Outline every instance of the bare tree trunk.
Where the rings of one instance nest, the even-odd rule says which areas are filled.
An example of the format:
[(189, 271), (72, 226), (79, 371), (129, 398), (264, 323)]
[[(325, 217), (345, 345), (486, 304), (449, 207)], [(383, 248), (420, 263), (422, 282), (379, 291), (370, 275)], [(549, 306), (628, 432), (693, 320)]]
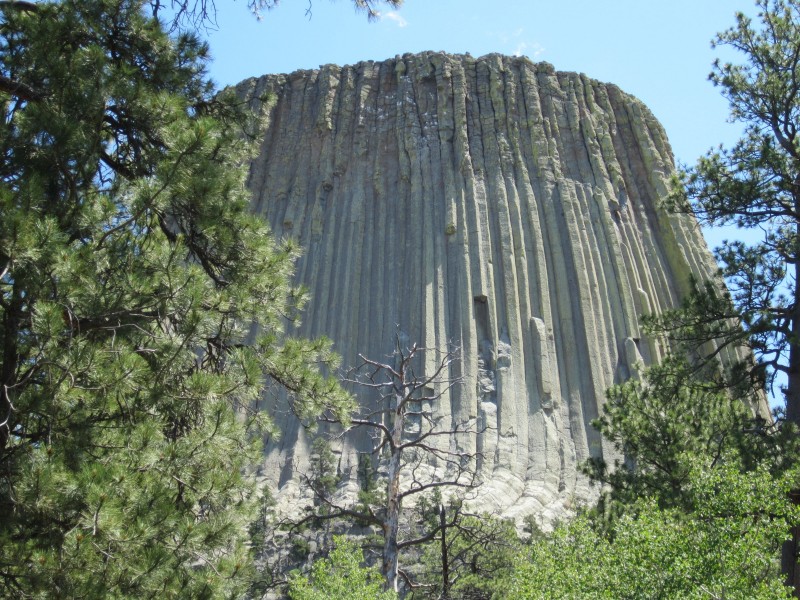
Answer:
[[(793, 313), (791, 317), (791, 333), (788, 340), (789, 350), (787, 386), (784, 391), (787, 421), (792, 424), (800, 430), (800, 343), (796, 338), (800, 333), (800, 284), (795, 285), (793, 303)], [(800, 277), (800, 264), (794, 264), (795, 278)], [(796, 235), (800, 236), (800, 231), (796, 231)], [(795, 227), (800, 230), (800, 224)], [(800, 211), (800, 205), (797, 210)]]
[(395, 403), (393, 414), (391, 453), (388, 466), (387, 499), (386, 517), (384, 523), (383, 575), (386, 581), (386, 588), (398, 592), (398, 536), (401, 501), (400, 488), (399, 483), (402, 453), (400, 446), (402, 439), (404, 420), (402, 412), (404, 411), (404, 394), (396, 393), (394, 397)]
[[(789, 339), (788, 381), (785, 391), (786, 420), (796, 428), (796, 432), (800, 430), (800, 344), (796, 338), (800, 331), (800, 285), (795, 283), (794, 293), (794, 306), (791, 321), (791, 335)], [(790, 539), (783, 543), (781, 555), (781, 569), (785, 576), (785, 584), (793, 587), (793, 596), (800, 599), (800, 569), (798, 569), (798, 550), (800, 546), (800, 526), (793, 524), (790, 531)], [(800, 489), (795, 489), (789, 494), (794, 505), (800, 505)], [(794, 264), (796, 282), (800, 282), (800, 264)], [(800, 209), (800, 205), (795, 201), (796, 208)], [(796, 225), (796, 229), (800, 229), (800, 225)]]
[(450, 584), (449, 579), (449, 561), (448, 550), (446, 540), (446, 516), (444, 504), (441, 504), (439, 514), (440, 518), (441, 538), (441, 553), (442, 575), (442, 594), (441, 598), (445, 600), (449, 599)]
[(5, 312), (3, 322), (3, 345), (0, 366), (0, 453), (4, 450), (8, 442), (13, 424), (13, 407), (10, 390), (15, 388), (18, 363), (18, 341), (20, 322), (24, 301), (18, 285), (14, 285), (10, 304)]
[[(790, 529), (790, 538), (783, 543), (781, 555), (781, 567), (782, 571), (785, 575), (785, 584), (793, 587), (793, 597), (800, 598), (800, 570), (797, 563), (798, 553), (798, 545), (800, 542), (800, 526), (794, 524)], [(800, 505), (800, 490), (791, 490), (790, 497), (794, 505)]]
[[(437, 447), (439, 436), (452, 436), (481, 432), (470, 428), (469, 423), (454, 425), (450, 430), (438, 428), (439, 419), (431, 412), (430, 406), (461, 381), (460, 377), (450, 379), (450, 369), (453, 362), (458, 360), (457, 349), (448, 349), (431, 373), (416, 373), (414, 367), (424, 349), (415, 345), (403, 350), (398, 339), (394, 357), (394, 366), (360, 356), (363, 364), (349, 372), (356, 374), (344, 381), (376, 391), (379, 395), (379, 408), (352, 417), (350, 428), (369, 428), (375, 432), (373, 452), (381, 452), (379, 459), (383, 461), (388, 448), (386, 495), (380, 506), (370, 506), (375, 500), (368, 500), (362, 510), (339, 506), (327, 497), (320, 498), (329, 509), (324, 516), (317, 514), (308, 516), (301, 523), (320, 518), (356, 518), (381, 528), (384, 539), (381, 568), (387, 590), (399, 591), (399, 553), (404, 549), (436, 541), (441, 525), (421, 534), (416, 528), (411, 528), (411, 537), (400, 534), (400, 522), (404, 497), (436, 490), (444, 486), (460, 489), (474, 489), (478, 485), (473, 467), (477, 454)], [(435, 458), (450, 472), (441, 480), (432, 479), (422, 468), (427, 457)], [(411, 481), (400, 481), (403, 470)], [(330, 416), (325, 422), (341, 422)], [(446, 516), (443, 509), (440, 516), (443, 523)], [(406, 424), (414, 427), (406, 431)], [(410, 417), (416, 421), (406, 423)]]

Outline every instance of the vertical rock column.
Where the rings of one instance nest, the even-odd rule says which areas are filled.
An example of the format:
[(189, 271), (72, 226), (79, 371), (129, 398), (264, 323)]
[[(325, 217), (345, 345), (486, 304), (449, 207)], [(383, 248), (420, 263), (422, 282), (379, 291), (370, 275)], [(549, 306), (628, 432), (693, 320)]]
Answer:
[[(453, 368), (464, 383), (445, 394), (439, 409), (446, 423), (481, 422), (488, 429), (447, 442), (464, 449), (481, 451), (482, 506), (512, 515), (535, 512), (547, 518), (592, 493), (576, 467), (586, 458), (612, 453), (589, 422), (600, 414), (606, 388), (629, 377), (635, 363), (657, 359), (659, 344), (642, 336), (639, 316), (676, 305), (692, 274), (707, 277), (715, 268), (694, 220), (666, 215), (658, 207), (674, 164), (663, 129), (641, 102), (612, 86), (572, 73), (557, 73), (549, 64), (495, 55), (479, 58), (427, 53), (343, 67), (327, 65), (317, 70), (246, 80), (237, 89), (265, 119), (262, 154), (252, 163), (250, 185), (255, 194), (254, 209), (267, 217), (276, 235), (296, 237), (304, 249), (296, 277), (311, 290), (312, 300), (298, 333), (331, 337), (346, 366), (359, 356), (384, 357), (392, 351), (398, 330), (405, 341), (442, 349), (452, 342), (462, 347), (462, 361)], [(276, 419), (283, 433), (269, 448), (263, 472), (286, 490), (293, 489), (293, 470), (307, 462), (308, 443), (297, 423), (277, 406)], [(346, 473), (355, 463), (355, 450), (369, 448), (369, 440), (353, 435), (342, 447), (340, 468)]]

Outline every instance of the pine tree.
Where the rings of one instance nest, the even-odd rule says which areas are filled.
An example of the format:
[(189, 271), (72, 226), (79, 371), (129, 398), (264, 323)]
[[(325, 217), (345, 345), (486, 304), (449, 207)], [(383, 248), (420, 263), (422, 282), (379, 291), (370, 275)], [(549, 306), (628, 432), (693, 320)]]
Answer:
[(749, 235), (725, 242), (714, 251), (731, 293), (721, 292), (713, 285), (698, 285), (684, 308), (667, 314), (660, 322), (680, 343), (690, 343), (699, 358), (714, 358), (721, 352), (720, 347), (746, 345), (757, 359), (741, 371), (757, 384), (771, 383), (776, 374), (784, 374), (785, 417), (790, 422), (800, 426), (800, 289), (797, 284), (800, 273), (800, 142), (797, 129), (800, 111), (800, 3), (795, 0), (758, 0), (760, 26), (755, 26), (750, 18), (739, 12), (736, 26), (718, 35), (715, 44), (732, 47), (744, 57), (742, 64), (716, 62), (710, 78), (730, 102), (732, 120), (744, 123), (744, 136), (731, 148), (714, 150), (699, 160), (696, 167), (683, 174), (671, 200), (677, 208), (693, 212), (703, 225), (731, 225), (747, 230)]
[(602, 497), (601, 510), (624, 509), (643, 497), (652, 497), (663, 507), (691, 510), (691, 497), (687, 489), (690, 471), (701, 466), (708, 471), (721, 467), (725, 461), (735, 460), (743, 469), (752, 470), (758, 467), (769, 467), (777, 476), (790, 466), (785, 460), (788, 442), (770, 420), (756, 414), (745, 398), (733, 395), (715, 380), (715, 371), (705, 370), (700, 375), (679, 347), (659, 364), (644, 368), (636, 377), (607, 390), (603, 415), (592, 423), (624, 458), (609, 465), (602, 459), (591, 459), (582, 467), (592, 480), (606, 485), (611, 498)]
[[(698, 285), (683, 309), (666, 314), (657, 321), (673, 340), (689, 345), (699, 366), (714, 362), (730, 348), (745, 348), (753, 353), (727, 372), (727, 379), (719, 381), (742, 394), (742, 389), (772, 387), (778, 374), (783, 376), (784, 430), (797, 432), (800, 425), (800, 203), (800, 138), (798, 132), (800, 105), (800, 3), (796, 0), (757, 0), (759, 25), (742, 13), (736, 14), (736, 25), (718, 35), (715, 44), (732, 48), (744, 59), (740, 64), (716, 61), (710, 78), (730, 102), (731, 118), (745, 125), (741, 139), (730, 148), (713, 150), (684, 175), (672, 199), (677, 208), (693, 212), (704, 225), (733, 225), (749, 231), (749, 236), (739, 236), (714, 250), (729, 288), (723, 291), (713, 284)], [(800, 571), (797, 567), (797, 552), (800, 530), (794, 527), (793, 542), (784, 549), (783, 567), (790, 583), (800, 591)]]
[(216, 94), (204, 73), (208, 49), (193, 33), (168, 34), (145, 0), (68, 0), (56, 3), (0, 2), (0, 155), (0, 526), (0, 595), (8, 597), (237, 597), (246, 586), (250, 560), (243, 539), (258, 502), (246, 469), (256, 458), (269, 422), (260, 408), (265, 389), (285, 389), (297, 413), (307, 416), (326, 408), (342, 412), (350, 399), (318, 366), (333, 361), (328, 342), (283, 338), (285, 323), (296, 317), (306, 298), (289, 282), (297, 250), (290, 242), (276, 242), (263, 222), (249, 214), (244, 179), (253, 125), (233, 98)]

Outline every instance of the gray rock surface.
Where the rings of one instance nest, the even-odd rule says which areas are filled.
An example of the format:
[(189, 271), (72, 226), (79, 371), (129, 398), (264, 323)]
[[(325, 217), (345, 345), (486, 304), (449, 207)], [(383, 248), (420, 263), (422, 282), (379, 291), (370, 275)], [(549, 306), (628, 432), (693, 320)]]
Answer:
[[(576, 467), (585, 458), (614, 453), (589, 423), (600, 413), (606, 388), (631, 376), (635, 365), (655, 361), (663, 351), (658, 342), (642, 335), (639, 315), (676, 305), (692, 274), (707, 278), (716, 268), (694, 220), (667, 215), (657, 207), (675, 167), (663, 128), (641, 102), (612, 85), (579, 74), (558, 72), (549, 64), (497, 55), (476, 58), (429, 52), (343, 67), (328, 65), (312, 70), (246, 80), (236, 88), (266, 119), (261, 155), (253, 162), (250, 179), (256, 211), (266, 216), (277, 236), (294, 236), (305, 249), (296, 272), (313, 296), (298, 332), (308, 336), (324, 334), (333, 339), (345, 365), (356, 364), (358, 353), (378, 359), (391, 353), (398, 329), (409, 341), (437, 349), (452, 341), (462, 347), (461, 386), (446, 394), (438, 410), (453, 422), (476, 421), (492, 426), (483, 433), (450, 441), (460, 448), (482, 451), (480, 504), (508, 517), (534, 513), (547, 520), (595, 494)], [(283, 434), (270, 444), (262, 473), (287, 499), (298, 495), (297, 472), (306, 469), (310, 442), (300, 424), (278, 406), (276, 418)], [(340, 447), (340, 469), (347, 478), (356, 463), (355, 451), (369, 448), (369, 440), (352, 435)]]

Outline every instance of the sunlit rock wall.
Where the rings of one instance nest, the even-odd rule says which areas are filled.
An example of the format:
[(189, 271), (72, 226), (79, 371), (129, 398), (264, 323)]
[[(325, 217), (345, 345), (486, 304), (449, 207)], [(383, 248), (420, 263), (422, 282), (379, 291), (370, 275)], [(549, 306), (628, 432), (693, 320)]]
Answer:
[[(511, 516), (534, 512), (547, 519), (593, 494), (576, 466), (587, 458), (613, 452), (589, 423), (600, 413), (606, 388), (631, 376), (633, 364), (657, 359), (658, 346), (641, 333), (639, 315), (676, 305), (691, 273), (706, 276), (714, 271), (711, 258), (694, 220), (667, 216), (658, 207), (674, 164), (663, 128), (641, 102), (616, 88), (579, 74), (556, 72), (550, 64), (496, 55), (477, 58), (425, 52), (384, 61), (267, 76), (242, 82), (237, 91), (266, 117), (261, 155), (253, 162), (250, 179), (255, 210), (269, 220), (276, 235), (295, 237), (305, 250), (296, 275), (310, 289), (312, 300), (299, 330), (302, 335), (331, 337), (346, 366), (356, 364), (358, 353), (381, 359), (393, 350), (395, 335), (431, 348), (445, 348), (450, 341), (462, 347), (463, 359), (452, 373), (464, 382), (444, 396), (439, 408), (446, 424), (471, 421), (489, 426), (483, 433), (462, 436), (450, 444), (482, 453), (480, 501), (484, 507)], [(274, 408), (283, 436), (270, 444), (262, 473), (284, 494), (297, 492), (297, 473), (308, 467), (309, 437), (286, 410)], [(370, 447), (365, 434), (344, 439), (339, 466), (346, 480), (356, 461), (355, 452)]]

